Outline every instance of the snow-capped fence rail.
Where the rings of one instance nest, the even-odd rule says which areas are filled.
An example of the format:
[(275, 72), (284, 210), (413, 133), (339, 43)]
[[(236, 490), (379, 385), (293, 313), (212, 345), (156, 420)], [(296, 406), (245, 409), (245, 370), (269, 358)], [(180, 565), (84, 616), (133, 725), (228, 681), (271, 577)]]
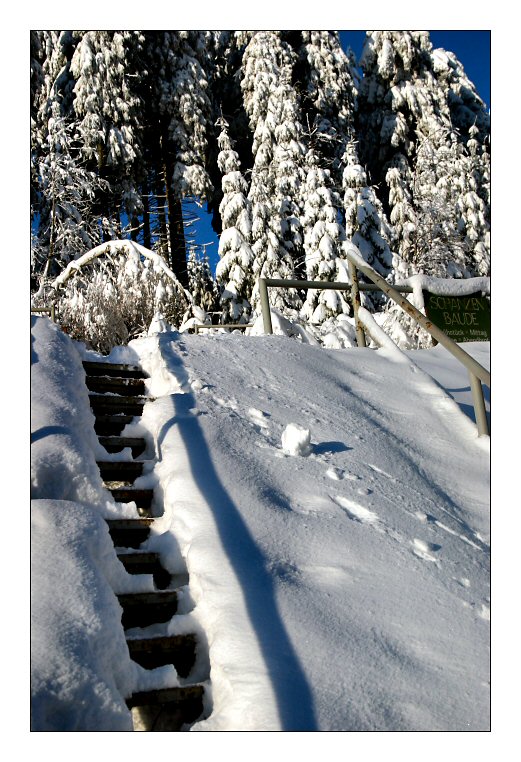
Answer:
[[(491, 377), (489, 372), (406, 299), (400, 293), (413, 293), (412, 286), (392, 286), (364, 261), (358, 252), (352, 247), (346, 251), (352, 283), (291, 280), (260, 278), (258, 282), (265, 334), (273, 334), (268, 294), (268, 288), (273, 287), (277, 288), (320, 289), (332, 289), (338, 291), (350, 291), (352, 296), (358, 347), (366, 347), (364, 328), (368, 329), (369, 321), (365, 321), (365, 311), (361, 309), (359, 291), (379, 289), (395, 302), (425, 330), (468, 369), (477, 427), (479, 436), (489, 435), (489, 430), (482, 386), (482, 382), (490, 387)], [(358, 283), (357, 270), (361, 271), (375, 285)]]

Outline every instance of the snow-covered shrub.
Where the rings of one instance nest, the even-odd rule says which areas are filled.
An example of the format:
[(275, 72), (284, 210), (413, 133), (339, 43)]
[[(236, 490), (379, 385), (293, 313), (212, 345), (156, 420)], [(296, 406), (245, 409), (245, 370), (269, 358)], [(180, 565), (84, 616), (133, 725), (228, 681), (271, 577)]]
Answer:
[(124, 344), (128, 341), (129, 335), (121, 313), (114, 287), (104, 273), (94, 271), (90, 279), (78, 277), (68, 283), (63, 297), (60, 302), (60, 323), (62, 327), (72, 338), (82, 341), (89, 347), (104, 354), (108, 354), (113, 346)]
[(89, 259), (70, 277), (66, 280), (60, 293), (59, 318), (63, 329), (75, 339), (82, 341), (89, 347), (101, 353), (107, 353), (114, 347), (146, 333), (155, 315), (160, 312), (163, 318), (173, 326), (180, 326), (189, 303), (189, 297), (172, 274), (163, 266), (156, 255), (156, 259), (143, 256), (136, 246), (117, 245), (111, 241), (102, 254)]

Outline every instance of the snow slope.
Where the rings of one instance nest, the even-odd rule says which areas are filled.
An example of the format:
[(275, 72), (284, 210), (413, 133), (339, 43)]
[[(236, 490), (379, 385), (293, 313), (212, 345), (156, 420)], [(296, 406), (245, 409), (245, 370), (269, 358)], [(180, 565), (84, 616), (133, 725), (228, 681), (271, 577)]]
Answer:
[[(147, 456), (157, 458), (153, 470), (141, 479), (156, 486), (157, 512), (165, 509), (150, 543), (172, 570), (186, 562), (190, 575), (189, 606), (166, 627), (171, 633), (196, 626), (207, 640), (211, 668), (212, 715), (193, 730), (327, 730), (362, 731), (403, 730), (487, 730), (489, 726), (489, 439), (477, 438), (475, 427), (456, 402), (410, 358), (416, 358), (448, 387), (462, 406), (468, 404), (466, 372), (457, 370), (440, 347), (405, 354), (392, 350), (326, 350), (281, 336), (191, 335), (162, 331), (113, 352), (112, 361), (139, 360), (150, 375), (149, 392), (156, 399), (147, 403), (140, 425), (151, 438)], [(482, 362), (484, 346), (471, 345)]]

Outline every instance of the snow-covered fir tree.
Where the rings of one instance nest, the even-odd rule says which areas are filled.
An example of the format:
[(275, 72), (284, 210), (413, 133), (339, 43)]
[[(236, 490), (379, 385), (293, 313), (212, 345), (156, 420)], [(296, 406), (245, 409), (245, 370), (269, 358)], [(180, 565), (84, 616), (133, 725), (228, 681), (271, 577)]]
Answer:
[(490, 272), (490, 194), (489, 156), (485, 145), (480, 145), (477, 139), (478, 131), (477, 125), (473, 125), (469, 131), (469, 138), (467, 145), (468, 152), (462, 160), (461, 189), (457, 203), (458, 211), (461, 216), (461, 223), (464, 230), (470, 252), (468, 259), (468, 266), (473, 275), (480, 276), (488, 276)]
[(219, 295), (217, 285), (212, 275), (207, 252), (199, 253), (196, 246), (191, 246), (189, 250), (187, 265), (188, 271), (189, 291), (193, 300), (193, 304), (206, 312), (217, 311), (219, 303)]
[[(295, 211), (300, 190), (295, 194), (297, 167), (295, 160), (303, 151), (296, 138), (299, 128), (286, 120), (288, 113), (295, 115), (295, 95), (290, 90), (291, 74), (294, 55), (289, 46), (281, 41), (280, 34), (273, 32), (258, 32), (251, 39), (244, 52), (242, 85), (245, 107), (253, 134), (253, 164), (249, 197), (252, 207), (252, 250), (254, 254), (253, 276), (292, 279), (295, 274), (293, 252), (300, 246), (301, 238)], [(295, 315), (301, 303), (296, 291), (271, 290), (270, 296), (273, 306)], [(253, 291), (253, 304), (256, 314), (261, 309), (256, 285)], [(284, 97), (289, 100), (285, 109), (280, 99)]]
[(423, 273), (437, 277), (463, 278), (471, 275), (467, 267), (467, 245), (458, 212), (458, 199), (460, 195), (460, 161), (462, 152), (453, 136), (447, 135), (443, 141), (438, 138), (435, 144), (426, 137), (417, 148), (415, 169), (413, 181), (413, 196), (416, 214), (416, 224), (412, 262), (415, 272)]
[(382, 184), (384, 206), (390, 209), (390, 220), (396, 227), (394, 241), (396, 253), (408, 266), (398, 265), (395, 270), (425, 271), (427, 267), (438, 275), (466, 277), (475, 269), (465, 252), (468, 247), (462, 235), (462, 209), (465, 202), (458, 200), (463, 190), (462, 181), (466, 139), (455, 128), (453, 121), (465, 126), (471, 116), (480, 120), (481, 128), (486, 129), (486, 119), (482, 112), (482, 104), (472, 88), (465, 94), (466, 79), (457, 59), (451, 61), (444, 51), (433, 51), (428, 32), (370, 32), (368, 36), (361, 61), (364, 74), (359, 95), (359, 128), (363, 138), (360, 145), (360, 151), (370, 170), (373, 182)]
[(220, 120), (221, 114), (226, 114), (229, 121), (229, 135), (242, 166), (249, 169), (252, 165), (251, 140), (248, 117), (244, 109), (241, 86), (241, 69), (244, 50), (252, 34), (232, 31), (215, 31), (206, 33), (208, 55), (212, 64), (208, 66), (208, 93), (211, 103), (211, 113), (214, 115), (208, 126), (208, 138), (207, 167), (213, 187), (213, 193), (207, 197), (207, 208), (212, 217), (212, 225), (218, 236), (223, 228), (219, 208), (223, 196), (222, 187), (222, 174), (218, 164), (220, 149), (219, 142), (221, 131)]
[(142, 126), (141, 102), (135, 90), (137, 74), (129, 59), (132, 50), (144, 42), (141, 32), (119, 31), (87, 31), (82, 34), (71, 61), (71, 69), (76, 81), (74, 88), (74, 108), (77, 118), (77, 128), (82, 141), (82, 154), (98, 171), (102, 177), (109, 180), (113, 189), (111, 198), (105, 198), (102, 202), (109, 229), (113, 227), (119, 232), (121, 206), (131, 220), (141, 214), (143, 210), (137, 177), (137, 166), (142, 156), (141, 130)]
[(145, 79), (148, 122), (146, 131), (147, 141), (147, 155), (153, 171), (149, 185), (158, 207), (164, 206), (164, 213), (159, 214), (160, 234), (159, 246), (183, 284), (188, 286), (186, 245), (181, 201), (185, 197), (206, 198), (213, 188), (207, 169), (207, 126), (210, 120), (211, 106), (207, 92), (208, 80), (204, 65), (206, 61), (204, 32), (145, 31), (145, 60), (147, 72)]
[(348, 55), (342, 50), (337, 32), (327, 31), (301, 31), (301, 45), (299, 49), (299, 62), (300, 88), (302, 95), (302, 106), (308, 126), (314, 136), (314, 148), (322, 166), (328, 166), (336, 183), (340, 186), (342, 171), (342, 159), (347, 143), (354, 139), (354, 122), (357, 86), (356, 85), (357, 75), (352, 55)]
[(416, 216), (412, 196), (412, 173), (406, 158), (402, 153), (397, 153), (391, 162), (386, 174), (386, 181), (389, 191), (390, 220), (392, 227), (392, 236), (393, 254), (392, 269), (394, 282), (398, 282), (413, 274), (412, 262), (414, 247), (414, 238), (416, 230)]
[[(347, 144), (343, 159), (344, 168), (342, 181), (344, 194), (345, 226), (346, 237), (358, 248), (363, 259), (381, 275), (387, 278), (391, 271), (392, 259), (390, 244), (392, 232), (385, 215), (382, 205), (373, 188), (368, 185), (366, 172), (359, 162), (356, 145), (352, 142)], [(379, 297), (362, 293), (362, 302), (366, 307), (374, 309), (381, 301)]]
[(34, 275), (42, 274), (44, 278), (56, 275), (70, 261), (78, 257), (99, 243), (99, 230), (92, 212), (92, 204), (97, 190), (101, 188), (107, 190), (108, 184), (95, 173), (85, 168), (78, 150), (78, 142), (74, 134), (74, 126), (59, 114), (58, 104), (53, 107), (57, 116), (49, 118), (46, 151), (39, 167), (39, 192), (45, 200), (45, 208), (50, 210), (45, 223), (41, 223), (39, 233), (40, 257), (45, 254), (45, 264), (42, 260), (33, 263)]
[(74, 107), (78, 118), (78, 129), (83, 141), (83, 152), (86, 158), (95, 158), (99, 167), (114, 165), (130, 166), (135, 160), (139, 149), (136, 140), (135, 112), (139, 102), (129, 87), (129, 79), (126, 64), (126, 43), (129, 33), (123, 32), (89, 31), (84, 33), (76, 48), (71, 64), (71, 69), (76, 79)]
[(463, 66), (454, 53), (439, 48), (432, 51), (432, 66), (438, 85), (446, 96), (453, 130), (460, 136), (460, 140), (464, 142), (471, 128), (474, 128), (474, 138), (481, 146), (487, 141), (490, 131), (490, 117), (485, 104), (478, 94), (475, 87), (466, 74)]
[[(342, 256), (345, 239), (345, 231), (339, 220), (339, 210), (341, 203), (339, 195), (333, 188), (329, 170), (321, 169), (314, 153), (311, 149), (307, 156), (307, 174), (305, 188), (305, 204), (303, 222), (305, 233), (304, 246), (306, 254), (306, 276), (308, 280), (315, 280), (349, 282), (348, 263)], [(314, 324), (321, 324), (329, 318), (342, 314), (349, 314), (350, 310), (349, 302), (342, 293), (331, 290), (308, 290), (301, 313), (304, 319)]]
[(441, 95), (432, 68), (431, 54), (432, 50), (428, 32), (403, 32), (379, 31), (368, 32), (360, 62), (364, 74), (358, 95), (358, 129), (363, 138), (360, 142), (360, 159), (368, 166), (372, 184), (378, 184), (384, 179), (389, 163), (399, 151), (410, 161), (414, 162), (416, 142), (450, 126), (450, 115), (447, 101)]
[(212, 187), (206, 168), (205, 156), (207, 151), (206, 142), (207, 127), (210, 111), (210, 102), (206, 91), (208, 85), (207, 76), (203, 66), (205, 45), (204, 32), (185, 32), (176, 32), (178, 39), (178, 47), (175, 59), (174, 78), (171, 84), (175, 100), (175, 109), (170, 112), (169, 134), (175, 149), (175, 161), (173, 173), (173, 186), (178, 196), (196, 196), (204, 199)]
[(252, 269), (254, 256), (249, 243), (251, 232), (251, 207), (247, 197), (247, 185), (241, 171), (239, 158), (228, 135), (228, 123), (221, 117), (220, 122), (219, 148), (218, 164), (222, 175), (222, 185), (223, 197), (219, 208), (222, 221), (222, 231), (219, 241), (219, 251), (220, 261), (217, 266), (216, 277), (221, 291), (220, 300), (223, 313), (221, 322), (248, 322), (251, 312), (251, 295), (253, 287)]
[[(490, 274), (490, 115), (454, 53), (433, 49), (427, 31), (369, 31), (361, 60), (362, 78), (354, 67), (352, 54), (343, 53), (336, 31), (31, 31), (31, 163), (34, 275), (53, 273), (98, 241), (128, 236), (161, 253), (186, 287), (204, 263), (187, 254), (185, 199), (206, 200), (220, 241), (218, 273), (225, 320), (248, 322), (259, 313), (258, 277), (348, 280), (344, 249), (352, 240), (368, 263), (392, 282), (419, 272), (453, 278)], [(272, 289), (269, 301), (288, 317), (312, 320), (315, 327), (348, 313), (348, 296), (331, 292), (301, 293)], [(361, 294), (364, 304), (374, 310), (381, 306), (377, 298)], [(226, 114), (226, 127), (217, 117)]]

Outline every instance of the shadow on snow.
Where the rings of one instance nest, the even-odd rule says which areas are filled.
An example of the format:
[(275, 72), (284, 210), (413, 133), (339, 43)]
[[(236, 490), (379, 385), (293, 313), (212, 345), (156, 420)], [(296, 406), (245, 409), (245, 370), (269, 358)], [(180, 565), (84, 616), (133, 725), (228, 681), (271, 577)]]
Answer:
[[(175, 414), (163, 427), (158, 438), (159, 449), (169, 427), (178, 425), (189, 457), (192, 475), (211, 510), (219, 533), (220, 539), (242, 587), (242, 591), (249, 617), (257, 638), (276, 698), (282, 729), (286, 731), (313, 731), (317, 729), (313, 698), (304, 669), (292, 645), (277, 605), (273, 578), (267, 569), (267, 559), (257, 545), (238, 509), (222, 484), (216, 471), (198, 419), (192, 412), (197, 403), (192, 392), (188, 392), (172, 395), (175, 407)], [(160, 337), (159, 342), (160, 349), (170, 368), (179, 374), (181, 382), (188, 378), (184, 365), (173, 350), (171, 337)]]

